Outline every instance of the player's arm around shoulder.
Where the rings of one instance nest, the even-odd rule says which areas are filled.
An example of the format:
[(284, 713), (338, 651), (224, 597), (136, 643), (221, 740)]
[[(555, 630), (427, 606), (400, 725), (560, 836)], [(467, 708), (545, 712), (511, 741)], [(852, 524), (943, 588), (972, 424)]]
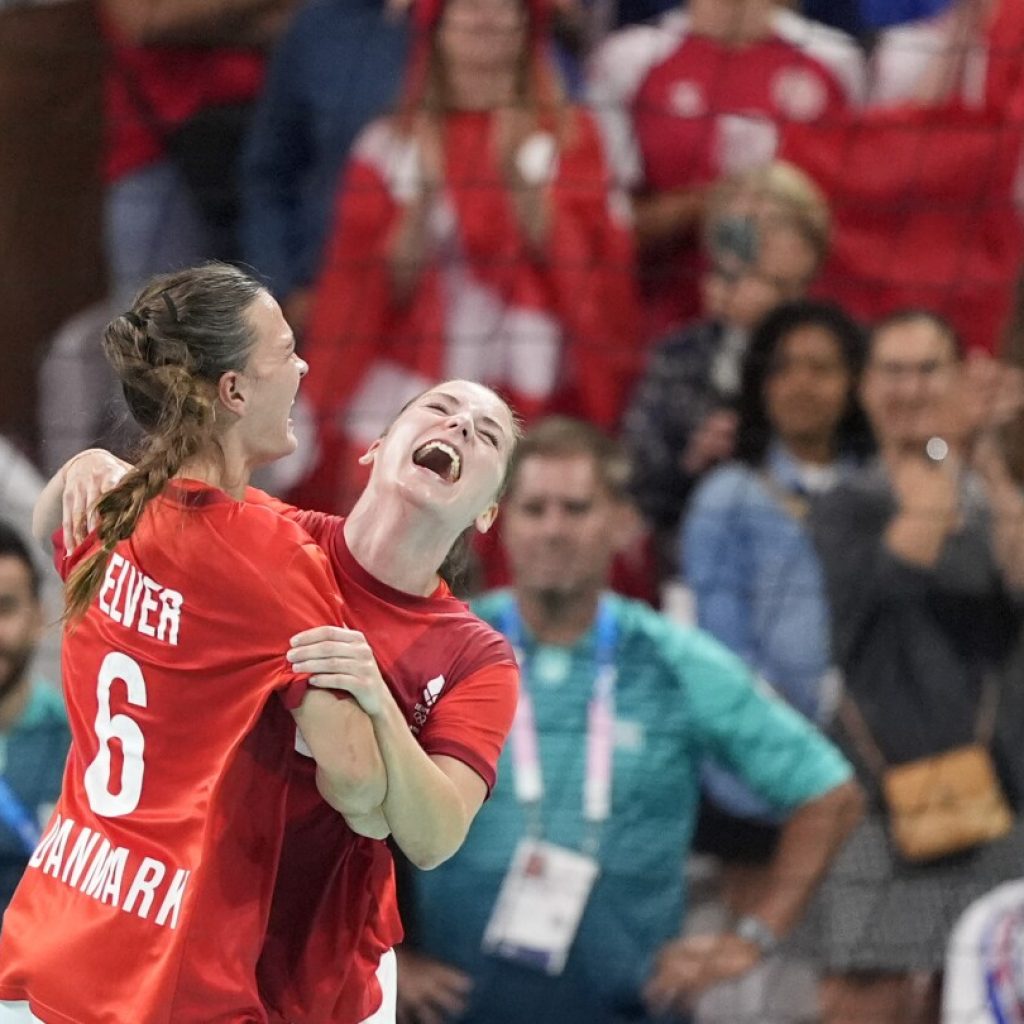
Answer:
[(132, 469), (131, 465), (103, 449), (88, 449), (69, 458), (47, 483), (37, 500), (33, 513), (32, 530), (37, 541), (48, 548), (54, 531), (59, 527), (63, 528), (65, 550), (69, 552), (82, 542), (95, 524), (95, 506), (104, 494), (119, 483), (122, 477)]

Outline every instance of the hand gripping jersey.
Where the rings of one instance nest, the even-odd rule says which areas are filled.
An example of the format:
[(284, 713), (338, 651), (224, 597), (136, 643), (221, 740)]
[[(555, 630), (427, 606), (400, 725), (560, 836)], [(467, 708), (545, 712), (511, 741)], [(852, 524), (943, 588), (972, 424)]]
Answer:
[[(374, 974), (381, 954), (403, 938), (396, 904), (392, 858), (386, 843), (355, 836), (316, 791), (313, 761), (296, 753), (297, 764), (289, 785), (288, 824), (266, 945), (259, 969), (260, 987), (273, 1021), (291, 1024), (356, 1024), (378, 1008), (382, 996)], [(442, 584), (430, 597), (411, 596), (380, 583), (358, 564), (345, 544), (342, 518), (295, 510), (274, 501), (273, 507), (302, 525), (326, 551), (342, 591), (347, 626), (365, 633), (386, 681), (423, 748), (430, 754), (455, 757), (474, 769), (491, 789), (495, 782), (497, 761), (515, 712), (519, 673), (510, 646), (498, 633), (479, 619)], [(252, 501), (270, 501), (265, 495), (250, 491)]]
[[(65, 630), (62, 671), (72, 737), (61, 798), (4, 919), (0, 948), (0, 1000), (25, 1000), (46, 1024), (256, 1024), (268, 1020), (258, 997), (255, 968), (265, 931), (280, 852), (295, 728), (289, 709), (300, 704), (307, 685), (292, 674), (285, 657), (291, 634), (318, 624), (341, 621), (341, 602), (322, 553), (301, 530), (266, 509), (235, 502), (224, 493), (194, 482), (176, 482), (147, 507), (131, 539), (116, 546), (100, 589), (83, 618)], [(94, 546), (92, 538), (68, 557), (58, 549), (57, 566), (65, 577)]]

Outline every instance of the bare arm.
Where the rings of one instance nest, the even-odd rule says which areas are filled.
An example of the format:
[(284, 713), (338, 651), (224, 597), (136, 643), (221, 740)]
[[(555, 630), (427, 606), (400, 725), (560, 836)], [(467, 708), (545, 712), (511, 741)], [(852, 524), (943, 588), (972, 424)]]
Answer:
[(822, 796), (800, 806), (782, 827), (779, 843), (769, 865), (765, 888), (759, 899), (745, 911), (761, 920), (776, 935), (781, 937), (789, 933), (799, 920), (826, 870), (847, 837), (860, 820), (864, 810), (864, 795), (857, 782), (849, 781), (830, 790)]
[(289, 656), (296, 671), (309, 673), (313, 685), (345, 690), (353, 695), (370, 717), (387, 778), (387, 790), (381, 808), (396, 842), (413, 864), (424, 870), (436, 867), (459, 849), (486, 795), (486, 784), (472, 769), (456, 759), (444, 756), (431, 757), (421, 748), (379, 672), (373, 653), (361, 632), (328, 626), (308, 631), (296, 637)]
[(325, 801), (346, 817), (358, 821), (366, 819), (366, 827), (379, 816), (378, 811), (385, 797), (388, 780), (370, 719), (354, 700), (340, 700), (328, 691), (309, 689), (302, 704), (293, 713), (297, 725), (316, 762), (318, 788)]
[(374, 716), (374, 728), (388, 772), (388, 792), (382, 807), (396, 842), (412, 863), (422, 870), (434, 868), (449, 858), (462, 846), (470, 827), (486, 796), (486, 785), (479, 775), (459, 760), (443, 756), (429, 757), (418, 744), (393, 701), (394, 715)]
[(1024, 500), (1010, 473), (999, 442), (999, 429), (1016, 421), (1024, 407), (1024, 371), (975, 352), (966, 359), (944, 401), (936, 403), (935, 416), (936, 435), (948, 441), (950, 455), (937, 465), (922, 456), (890, 457), (887, 462), (900, 510), (886, 531), (885, 541), (890, 551), (907, 562), (925, 568), (934, 568), (947, 538), (959, 523), (958, 499), (961, 468), (966, 463), (978, 473), (985, 488), (992, 515), (992, 551), (1006, 586), (1017, 591), (1024, 585)]
[(35, 506), (32, 525), (33, 534), (40, 543), (48, 547), (53, 532), (63, 524), (65, 548), (69, 551), (82, 541), (92, 526), (92, 511), (103, 494), (117, 484), (131, 466), (103, 449), (89, 449), (70, 458), (47, 483)]
[[(857, 783), (848, 781), (800, 807), (785, 824), (763, 888), (742, 911), (760, 920), (776, 937), (784, 937), (797, 923), (824, 873), (863, 812), (863, 796)], [(718, 983), (748, 973), (760, 960), (763, 952), (756, 944), (734, 933), (683, 937), (667, 944), (657, 955), (655, 969), (645, 988), (645, 998), (651, 1008), (660, 1013), (672, 1009), (685, 1013), (695, 996)]]
[(104, 12), (130, 42), (137, 45), (259, 46), (269, 44), (283, 28), (296, 0), (103, 0)]

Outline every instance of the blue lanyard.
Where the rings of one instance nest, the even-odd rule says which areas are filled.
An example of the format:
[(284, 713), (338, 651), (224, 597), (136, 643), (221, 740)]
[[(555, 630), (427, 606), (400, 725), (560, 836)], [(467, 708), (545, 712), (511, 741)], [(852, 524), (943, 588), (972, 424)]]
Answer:
[(32, 855), (42, 835), (35, 819), (4, 778), (0, 775), (0, 820), (17, 835), (26, 853)]
[[(600, 598), (595, 624), (595, 671), (592, 697), (589, 705), (586, 750), (586, 770), (583, 799), (583, 816), (589, 827), (585, 845), (590, 853), (597, 849), (597, 831), (610, 814), (617, 672), (616, 658), (618, 635), (618, 625), (613, 603), (606, 594)], [(545, 793), (529, 681), (529, 668), (524, 646), (524, 628), (518, 607), (513, 598), (499, 618), (499, 627), (513, 647), (522, 672), (522, 690), (512, 733), (511, 751), (515, 773), (516, 798), (530, 811), (532, 833), (540, 835), (540, 808)]]
[[(595, 640), (596, 684), (602, 676), (609, 677), (613, 688), (617, 671), (615, 658), (618, 641), (618, 622), (610, 596), (605, 594), (600, 597), (595, 620)], [(517, 602), (511, 596), (505, 608), (499, 617), (498, 629), (508, 640), (515, 652), (523, 675), (523, 686), (528, 684), (528, 673), (524, 647), (525, 633)]]

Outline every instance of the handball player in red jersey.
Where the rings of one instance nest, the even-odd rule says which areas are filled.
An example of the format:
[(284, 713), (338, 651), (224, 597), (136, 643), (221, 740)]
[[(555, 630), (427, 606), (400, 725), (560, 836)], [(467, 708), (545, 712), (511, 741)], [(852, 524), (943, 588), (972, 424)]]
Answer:
[[(401, 939), (390, 850), (380, 839), (389, 833), (412, 862), (428, 869), (455, 853), (495, 778), (497, 760), (515, 711), (519, 671), (506, 641), (453, 597), (441, 575), (468, 531), (491, 526), (519, 431), (508, 405), (489, 389), (464, 381), (448, 381), (412, 400), (364, 457), (373, 464), (368, 485), (348, 518), (292, 509), (250, 488), (248, 501), (272, 507), (307, 530), (327, 554), (344, 596), (346, 629), (327, 626), (297, 636), (293, 667), (312, 673), (313, 684), (348, 690), (369, 714), (387, 774), (387, 796), (371, 814), (339, 816), (323, 801), (314, 763), (299, 753), (289, 792), (289, 821), (259, 977), (271, 1021), (292, 1024), (349, 1024), (394, 1021), (394, 945)], [(79, 456), (65, 496), (66, 520), (73, 524), (103, 486), (126, 468), (104, 452)]]
[[(213, 264), (155, 279), (106, 330), (103, 344), (146, 439), (139, 461), (96, 506), (94, 531), (71, 551), (55, 536), (55, 562), (66, 581), (67, 626), (64, 639), (63, 680), (73, 739), (59, 802), (5, 916), (0, 941), (0, 1022), (42, 1021), (47, 1024), (264, 1024), (268, 1019), (255, 978), (281, 855), (297, 731), (336, 807), (354, 818), (381, 805), (386, 779), (373, 724), (357, 704), (311, 688), (282, 655), (292, 635), (311, 626), (343, 620), (339, 591), (322, 552), (297, 525), (245, 498), (250, 471), (296, 447), (288, 414), (307, 366), (295, 353), (292, 334), (270, 294), (235, 268)], [(48, 486), (36, 511), (40, 526), (65, 482), (66, 466)]]

